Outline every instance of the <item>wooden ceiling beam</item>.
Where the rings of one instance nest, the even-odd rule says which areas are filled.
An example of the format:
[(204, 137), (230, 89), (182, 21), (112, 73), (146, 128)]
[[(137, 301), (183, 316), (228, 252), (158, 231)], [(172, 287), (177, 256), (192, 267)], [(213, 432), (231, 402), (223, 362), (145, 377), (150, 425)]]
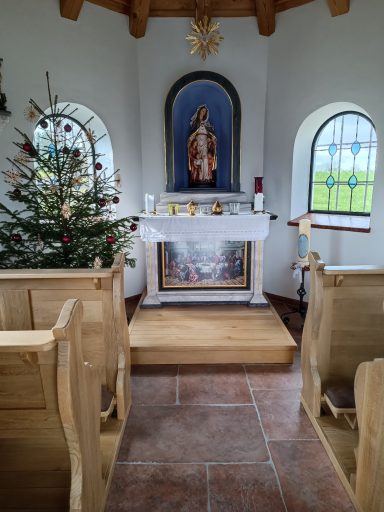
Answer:
[(257, 21), (258, 21), (259, 33), (265, 36), (270, 36), (275, 30), (275, 0), (255, 0)]
[(333, 17), (345, 14), (349, 12), (350, 6), (350, 0), (327, 0), (328, 5), (332, 16)]
[(145, 35), (146, 29), (150, 8), (150, 0), (132, 0), (131, 3), (129, 18), (129, 28), (131, 35), (136, 38), (140, 38)]
[(207, 16), (209, 20), (211, 17), (211, 4), (210, 0), (196, 0), (196, 21), (200, 21), (201, 20), (206, 16)]
[(60, 0), (60, 12), (62, 17), (76, 21), (78, 18), (82, 7), (84, 2), (84, 0)]

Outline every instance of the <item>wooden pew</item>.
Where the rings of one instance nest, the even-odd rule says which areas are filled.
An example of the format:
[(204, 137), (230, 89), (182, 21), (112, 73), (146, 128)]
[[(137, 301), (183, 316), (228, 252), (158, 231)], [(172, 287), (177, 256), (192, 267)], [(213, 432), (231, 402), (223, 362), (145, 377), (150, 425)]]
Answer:
[(378, 359), (360, 364), (357, 370), (355, 380), (355, 389), (356, 405), (359, 433), (359, 440), (356, 452), (357, 466), (354, 487), (357, 500), (363, 512), (384, 512), (384, 389), (384, 359)]
[[(100, 440), (100, 372), (88, 363), (84, 363), (81, 340), (81, 327), (82, 305), (78, 300), (71, 299), (65, 302), (56, 325), (51, 330), (24, 331), (0, 331), (0, 511), (56, 511), (97, 512), (103, 510), (106, 483), (102, 476), (102, 466)], [(23, 322), (29, 315), (19, 308), (12, 319), (16, 322), (16, 314)], [(11, 303), (6, 306), (11, 312)], [(2, 316), (3, 323), (8, 319)]]
[[(367, 411), (375, 398), (366, 398), (362, 376), (368, 362), (384, 356), (384, 316), (382, 307), (384, 296), (384, 267), (368, 266), (338, 267), (326, 266), (317, 253), (309, 253), (311, 281), (309, 305), (302, 338), (302, 362), (303, 384), (301, 401), (314, 427), (357, 511), (362, 512), (384, 512), (384, 498), (380, 495), (381, 504), (379, 508), (366, 497), (373, 491), (369, 479), (381, 489), (383, 474), (382, 442), (383, 428), (368, 436), (362, 433), (377, 420), (382, 423), (382, 410), (373, 421)], [(356, 410), (358, 430), (352, 430), (347, 421), (352, 419), (343, 414), (348, 408), (332, 406), (333, 412), (328, 407), (330, 399), (325, 400), (324, 395), (340, 385), (349, 387), (352, 391), (355, 407), (349, 409), (349, 413)], [(372, 458), (372, 449), (382, 451)], [(376, 479), (374, 471), (381, 476)], [(368, 471), (367, 458), (371, 466)], [(377, 400), (378, 408), (381, 402)]]
[[(70, 298), (76, 298), (82, 300), (84, 311), (82, 326), (82, 335), (85, 359), (101, 371), (103, 388), (110, 392), (111, 396), (117, 405), (118, 420), (125, 421), (131, 404), (130, 391), (130, 353), (128, 327), (126, 318), (123, 287), (124, 283), (124, 254), (117, 254), (111, 269), (102, 269), (0, 270), (0, 329), (48, 329), (53, 325), (65, 301)], [(104, 419), (113, 408), (107, 404)], [(19, 312), (15, 313), (16, 304)]]
[[(353, 384), (357, 367), (362, 362), (384, 356), (384, 316), (382, 310), (384, 295), (384, 267), (367, 266), (339, 267), (325, 266), (317, 253), (309, 253), (311, 283), (309, 305), (302, 338), (302, 366), (303, 378), (302, 401), (315, 419), (321, 416), (321, 407), (324, 402), (323, 394), (327, 389), (343, 386), (349, 387), (353, 396)], [(334, 407), (335, 416), (344, 411), (342, 407)], [(345, 412), (352, 412), (352, 407), (345, 407)]]

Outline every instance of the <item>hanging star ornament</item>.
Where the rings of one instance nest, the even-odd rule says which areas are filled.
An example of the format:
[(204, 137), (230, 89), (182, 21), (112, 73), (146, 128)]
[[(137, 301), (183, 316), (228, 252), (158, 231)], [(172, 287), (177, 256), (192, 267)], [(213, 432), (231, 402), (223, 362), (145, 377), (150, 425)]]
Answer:
[(190, 51), (191, 55), (197, 53), (205, 61), (208, 55), (212, 54), (217, 55), (218, 53), (218, 47), (220, 43), (224, 39), (219, 32), (220, 23), (214, 23), (210, 22), (208, 17), (204, 15), (203, 19), (197, 22), (191, 20), (192, 32), (186, 36), (186, 40), (188, 40), (192, 47)]

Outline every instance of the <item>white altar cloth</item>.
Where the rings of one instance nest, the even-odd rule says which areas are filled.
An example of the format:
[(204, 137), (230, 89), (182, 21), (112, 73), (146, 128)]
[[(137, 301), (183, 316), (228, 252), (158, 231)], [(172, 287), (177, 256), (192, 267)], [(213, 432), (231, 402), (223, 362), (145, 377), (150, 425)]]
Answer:
[(231, 215), (227, 214), (219, 215), (198, 215), (194, 216), (184, 215), (178, 215), (172, 216), (164, 215), (148, 215), (142, 214), (140, 217), (140, 235), (143, 241), (148, 242), (160, 242), (167, 241), (171, 242), (182, 241), (201, 241), (202, 239), (217, 240), (240, 241), (262, 241), (266, 239), (269, 233), (270, 214), (255, 214)]

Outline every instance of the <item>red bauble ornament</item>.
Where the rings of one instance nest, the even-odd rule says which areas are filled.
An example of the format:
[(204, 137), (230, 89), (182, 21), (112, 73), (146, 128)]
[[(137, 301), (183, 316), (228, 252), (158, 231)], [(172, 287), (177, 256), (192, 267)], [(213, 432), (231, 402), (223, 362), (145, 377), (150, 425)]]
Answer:
[(78, 158), (79, 156), (80, 158), (81, 153), (79, 149), (76, 149), (73, 153), (74, 157)]
[(33, 147), (32, 146), (30, 143), (26, 142), (27, 143), (24, 143), (22, 147), (24, 151), (28, 153), (32, 152)]
[(65, 244), (69, 244), (71, 241), (71, 237), (68, 235), (63, 235), (62, 240), (63, 243)]
[(132, 231), (136, 231), (138, 227), (137, 224), (133, 223), (130, 225), (130, 230)]
[(104, 198), (99, 198), (98, 201), (97, 200), (99, 206), (101, 207), (105, 207), (107, 203), (106, 199)]
[(48, 127), (48, 123), (47, 121), (43, 119), (44, 120), (41, 120), (39, 124), (40, 124), (41, 128), (46, 129)]
[(99, 162), (98, 161), (95, 165), (95, 169), (99, 171), (103, 168), (103, 165)]
[(15, 242), (16, 243), (20, 243), (22, 241), (22, 237), (19, 233), (15, 233), (11, 235), (11, 240)]
[(118, 196), (114, 196), (112, 200), (112, 201), (114, 204), (118, 204), (120, 200)]
[(64, 131), (68, 133), (70, 133), (72, 130), (72, 126), (69, 124), (65, 124), (64, 127)]
[(112, 245), (113, 244), (116, 242), (116, 238), (112, 235), (108, 235), (107, 237), (106, 235), (106, 241), (107, 243)]
[(68, 154), (70, 153), (70, 149), (66, 146), (64, 146), (62, 150), (63, 154)]

